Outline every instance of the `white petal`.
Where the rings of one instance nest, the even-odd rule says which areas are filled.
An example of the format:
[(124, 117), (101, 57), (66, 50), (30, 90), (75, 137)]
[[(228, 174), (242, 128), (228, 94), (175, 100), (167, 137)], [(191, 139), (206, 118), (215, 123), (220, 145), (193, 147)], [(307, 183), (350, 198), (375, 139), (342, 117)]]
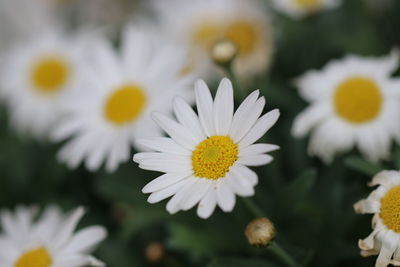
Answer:
[(390, 187), (392, 186), (400, 183), (400, 172), (398, 171), (381, 171), (374, 176), (369, 186), (383, 185), (386, 187)]
[(188, 178), (189, 181), (184, 185), (186, 186), (181, 187), (178, 191), (168, 202), (166, 207), (167, 211), (171, 214), (174, 214), (179, 211), (182, 207), (184, 199), (195, 190), (199, 181), (199, 179), (192, 176)]
[(199, 118), (205, 132), (208, 137), (212, 136), (216, 134), (213, 121), (213, 102), (211, 94), (207, 86), (204, 81), (200, 80), (195, 83), (196, 104)]
[(160, 190), (152, 193), (149, 197), (147, 201), (150, 203), (156, 203), (165, 199), (173, 195), (181, 189), (187, 182), (191, 180), (189, 176), (188, 178), (182, 180), (170, 186)]
[(270, 163), (273, 159), (273, 157), (269, 155), (265, 154), (260, 155), (250, 156), (244, 157), (240, 157), (237, 161), (238, 165), (239, 164), (250, 166), (261, 166)]
[(202, 140), (206, 138), (206, 136), (201, 125), (198, 117), (190, 106), (180, 97), (176, 97), (174, 100), (174, 112), (178, 120), (181, 124), (192, 132), (193, 136), (194, 136), (198, 139)]
[(244, 148), (243, 149), (239, 151), (239, 157), (243, 157), (252, 156), (258, 155), (274, 151), (279, 149), (280, 147), (276, 145), (272, 144), (268, 144), (258, 143), (259, 144), (254, 144)]
[(258, 177), (256, 173), (247, 167), (239, 164), (235, 164), (230, 168), (230, 172), (234, 173), (236, 175), (245, 179), (253, 186), (255, 186), (258, 182)]
[(220, 82), (215, 98), (213, 109), (214, 124), (217, 135), (221, 135), (223, 136), (228, 134), (230, 129), (233, 115), (233, 90), (231, 82), (225, 78)]
[(197, 213), (199, 217), (205, 219), (209, 218), (215, 209), (217, 202), (216, 194), (216, 190), (212, 187), (211, 187), (208, 192), (201, 200), (199, 204), (197, 209)]
[(175, 173), (167, 173), (160, 176), (148, 183), (142, 190), (143, 193), (150, 193), (161, 190), (174, 184), (192, 175), (192, 171), (187, 171), (189, 172)]
[(191, 151), (190, 151), (178, 144), (173, 140), (171, 138), (163, 137), (151, 137), (153, 138), (148, 138), (144, 139), (140, 138), (136, 139), (136, 142), (141, 145), (149, 149), (157, 151), (171, 154), (184, 155), (191, 155)]
[(196, 185), (190, 193), (185, 199), (183, 202), (182, 206), (182, 210), (188, 210), (190, 209), (198, 203), (207, 193), (210, 189), (213, 184), (213, 182), (208, 179), (201, 178), (197, 179), (199, 180), (196, 184)]
[(195, 137), (188, 130), (178, 123), (169, 118), (161, 113), (157, 112), (153, 112), (152, 115), (153, 120), (176, 142), (181, 145), (187, 149), (192, 150), (197, 144)]
[(85, 212), (84, 208), (80, 207), (79, 207), (68, 216), (62, 226), (59, 230), (55, 239), (53, 242), (55, 248), (58, 249), (65, 245), (65, 244), (72, 236), (73, 232), (74, 232), (79, 221), (81, 219)]
[(239, 149), (241, 149), (255, 142), (260, 138), (275, 124), (278, 119), (280, 114), (278, 109), (276, 109), (269, 112), (258, 119), (256, 123), (253, 127), (247, 134), (239, 143)]
[(225, 179), (224, 178), (220, 178), (217, 182), (217, 187), (216, 191), (217, 195), (217, 200), (218, 204), (223, 211), (226, 212), (230, 212), (233, 210), (235, 203), (235, 196), (234, 194), (226, 183)]
[(77, 232), (70, 241), (67, 246), (63, 248), (62, 253), (89, 253), (93, 250), (95, 246), (106, 238), (107, 233), (104, 227), (96, 226), (92, 226), (83, 229)]
[(265, 99), (266, 98), (262, 97), (254, 103), (250, 102), (251, 98), (241, 110), (240, 107), (245, 104), (245, 102), (239, 107), (234, 116), (231, 129), (230, 134), (232, 138), (235, 142), (239, 142), (249, 131), (254, 125), (261, 114), (264, 108), (265, 104)]
[(310, 130), (319, 124), (319, 122), (329, 115), (329, 104), (325, 102), (320, 102), (317, 104), (313, 104), (304, 111), (299, 114), (295, 119), (293, 123), (293, 126), (291, 131), (293, 136), (298, 137), (302, 137), (306, 135)]
[(233, 192), (239, 196), (244, 197), (253, 196), (255, 192), (253, 186), (245, 179), (239, 176), (232, 172), (230, 172), (229, 174), (228, 172), (226, 179), (227, 179), (227, 183)]
[(397, 247), (399, 241), (399, 237), (398, 234), (396, 234), (390, 231), (387, 231), (384, 236), (382, 240), (382, 246), (378, 257), (376, 263), (376, 267), (387, 267)]

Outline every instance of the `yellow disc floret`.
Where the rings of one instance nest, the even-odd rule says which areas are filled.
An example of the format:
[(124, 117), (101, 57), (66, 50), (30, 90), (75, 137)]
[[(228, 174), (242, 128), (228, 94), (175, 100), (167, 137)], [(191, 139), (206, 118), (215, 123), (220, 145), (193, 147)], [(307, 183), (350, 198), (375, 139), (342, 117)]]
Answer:
[(299, 6), (306, 9), (315, 9), (319, 8), (322, 4), (321, 0), (294, 0), (295, 3)]
[(400, 233), (400, 186), (396, 186), (388, 191), (384, 197), (381, 200), (380, 216), (382, 219), (385, 225), (392, 230), (398, 233)]
[(380, 89), (374, 81), (368, 78), (360, 77), (356, 76), (348, 79), (341, 83), (337, 88), (334, 97), (334, 105), (338, 115), (349, 122), (354, 123), (365, 123), (375, 118), (381, 112), (382, 104), (382, 97)]
[(52, 264), (52, 259), (48, 252), (44, 247), (41, 247), (27, 252), (22, 255), (16, 262), (14, 266), (15, 267), (50, 267)]
[(229, 25), (226, 31), (226, 38), (234, 43), (238, 48), (240, 53), (246, 54), (253, 52), (259, 40), (259, 31), (257, 26), (254, 22), (246, 21), (236, 21)]
[(104, 114), (107, 119), (111, 122), (118, 125), (122, 125), (131, 122), (139, 116), (143, 110), (147, 102), (147, 98), (143, 90), (139, 86), (133, 85), (124, 85), (119, 88), (112, 93), (107, 100), (104, 107)]
[(215, 21), (207, 19), (208, 20), (204, 20), (205, 22), (200, 24), (195, 27), (194, 33), (193, 40), (195, 44), (199, 44), (204, 47), (207, 48), (211, 48), (214, 43), (220, 38), (222, 30), (221, 26)]
[(233, 142), (229, 136), (213, 136), (204, 140), (196, 147), (192, 154), (192, 165), (194, 172), (195, 176), (202, 178), (213, 179), (217, 179), (225, 176), (229, 169), (234, 163), (238, 158), (238, 145)]
[(41, 93), (53, 93), (63, 89), (69, 79), (70, 73), (70, 67), (68, 63), (64, 59), (57, 57), (53, 56), (49, 56), (42, 59), (37, 62), (32, 66), (31, 73), (31, 81), (35, 89)]

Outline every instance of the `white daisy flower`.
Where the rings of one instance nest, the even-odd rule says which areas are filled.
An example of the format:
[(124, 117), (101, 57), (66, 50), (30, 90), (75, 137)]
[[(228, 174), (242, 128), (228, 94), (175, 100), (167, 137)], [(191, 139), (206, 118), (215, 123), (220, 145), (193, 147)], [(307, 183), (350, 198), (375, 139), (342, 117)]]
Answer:
[(292, 18), (299, 19), (304, 17), (310, 14), (319, 12), (323, 10), (331, 9), (335, 8), (341, 4), (342, 0), (273, 0), (272, 3), (275, 9), (292, 17)]
[(215, 44), (223, 40), (229, 40), (235, 44), (239, 52), (234, 63), (234, 71), (242, 77), (246, 77), (263, 72), (268, 67), (271, 57), (273, 44), (273, 40), (272, 32), (265, 9), (261, 2), (257, 0), (191, 0), (193, 1), (179, 0), (166, 1), (158, 0), (153, 1), (157, 15), (160, 19), (161, 25), (165, 27), (169, 38), (173, 39), (187, 47), (190, 52), (189, 60), (186, 71), (200, 72), (202, 74), (216, 74), (212, 67), (212, 60), (210, 51)]
[(39, 138), (42, 138), (46, 136), (51, 125), (59, 118), (60, 114), (58, 106), (69, 92), (80, 82), (78, 69), (85, 41), (84, 36), (79, 36), (71, 38), (60, 31), (52, 31), (41, 32), (33, 39), (29, 39), (14, 46), (12, 50), (7, 51), (1, 59), (0, 93), (7, 105), (11, 119), (11, 123), (20, 131), (30, 133)]
[(382, 171), (375, 176), (369, 186), (378, 186), (367, 198), (357, 202), (354, 206), (355, 212), (363, 214), (374, 214), (372, 225), (373, 231), (368, 237), (363, 240), (359, 240), (359, 246), (361, 250), (361, 255), (365, 257), (379, 254), (375, 267), (385, 267), (391, 264), (395, 266), (400, 266), (400, 171)]
[(270, 144), (253, 144), (260, 138), (274, 125), (279, 116), (279, 110), (273, 110), (260, 117), (265, 104), (264, 96), (259, 98), (259, 90), (255, 91), (246, 98), (234, 114), (233, 90), (231, 82), (227, 79), (223, 79), (218, 88), (214, 101), (206, 84), (201, 80), (196, 83), (195, 90), (198, 116), (185, 101), (178, 97), (173, 101), (174, 112), (178, 122), (158, 112), (153, 113), (153, 118), (157, 123), (170, 137), (141, 139), (137, 142), (157, 152), (143, 152), (135, 155), (134, 160), (143, 169), (157, 171), (165, 173), (145, 186), (142, 191), (151, 194), (147, 201), (151, 203), (155, 203), (172, 196), (167, 205), (167, 210), (172, 214), (182, 210), (187, 210), (199, 203), (197, 213), (201, 218), (208, 218), (213, 212), (217, 204), (226, 212), (230, 212), (235, 206), (235, 195), (244, 196), (254, 196), (254, 188), (258, 180), (257, 174), (246, 166), (258, 166), (270, 163), (273, 158), (266, 154), (280, 147)]
[(78, 208), (67, 215), (63, 215), (59, 209), (55, 207), (51, 207), (47, 208), (39, 219), (35, 220), (37, 212), (36, 208), (21, 207), (17, 208), (14, 213), (6, 210), (1, 211), (0, 216), (1, 229), (4, 231), (0, 234), (0, 266), (5, 267), (75, 267), (98, 266), (105, 266), (104, 264), (89, 254), (100, 242), (106, 238), (106, 230), (100, 226), (91, 226), (74, 233), (78, 223), (84, 214), (84, 208)]
[(320, 71), (309, 71), (297, 80), (297, 85), (301, 96), (311, 104), (307, 109), (298, 115), (294, 122), (292, 132), (295, 137), (302, 137), (311, 131), (311, 137), (309, 147), (309, 154), (321, 157), (325, 162), (330, 162), (335, 154), (347, 151), (356, 146), (366, 158), (372, 161), (388, 158), (393, 137), (400, 139), (400, 104), (398, 98), (400, 90), (400, 81), (389, 77), (397, 68), (399, 63), (399, 55), (395, 50), (390, 56), (379, 58), (365, 58), (354, 56), (349, 56), (341, 60), (337, 60), (330, 63)]
[(82, 68), (85, 78), (81, 86), (85, 88), (76, 92), (63, 105), (66, 116), (59, 121), (52, 134), (53, 139), (58, 141), (71, 138), (61, 150), (58, 155), (59, 159), (67, 164), (70, 168), (74, 168), (84, 161), (88, 170), (97, 170), (104, 161), (106, 161), (106, 169), (111, 172), (115, 170), (119, 164), (129, 160), (131, 154), (130, 149), (133, 144), (138, 150), (143, 149), (134, 143), (134, 138), (150, 136), (161, 136), (162, 132), (151, 119), (149, 114), (154, 109), (171, 112), (170, 102), (175, 95), (182, 95), (189, 99), (193, 99), (194, 93), (188, 85), (192, 80), (189, 76), (183, 77), (178, 73), (184, 64), (184, 53), (176, 47), (164, 43), (161, 47), (158, 39), (148, 29), (129, 26), (125, 31), (122, 40), (121, 54), (117, 53), (108, 41), (99, 37), (92, 45), (91, 58)]

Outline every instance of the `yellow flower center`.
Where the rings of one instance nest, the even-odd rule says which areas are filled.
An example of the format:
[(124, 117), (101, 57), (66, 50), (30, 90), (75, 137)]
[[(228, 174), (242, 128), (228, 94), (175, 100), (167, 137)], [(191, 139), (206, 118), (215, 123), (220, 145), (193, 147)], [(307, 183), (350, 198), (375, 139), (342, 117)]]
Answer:
[(382, 98), (380, 90), (376, 83), (370, 79), (362, 77), (353, 77), (346, 80), (339, 85), (334, 96), (334, 102), (336, 111), (339, 116), (348, 121), (354, 123), (364, 123), (373, 119), (380, 114), (382, 106)]
[(50, 267), (52, 263), (52, 259), (48, 252), (44, 247), (41, 247), (27, 252), (22, 255), (16, 262), (14, 266), (15, 267)]
[(221, 27), (216, 22), (208, 20), (205, 20), (207, 21), (196, 26), (195, 29), (193, 39), (194, 42), (203, 46), (206, 48), (211, 48), (214, 43), (220, 38), (221, 34)]
[(400, 186), (396, 186), (387, 192), (386, 194), (381, 200), (380, 216), (382, 219), (385, 225), (392, 230), (398, 233), (400, 233)]
[(238, 158), (238, 145), (233, 142), (229, 136), (213, 136), (209, 138), (202, 141), (195, 149), (192, 154), (192, 166), (196, 177), (211, 179), (217, 179), (225, 176), (229, 169), (234, 163)]
[(42, 93), (48, 94), (49, 93), (53, 93), (63, 89), (69, 79), (70, 75), (70, 67), (68, 63), (64, 59), (57, 57), (53, 56), (49, 56), (42, 59), (34, 64), (31, 70), (31, 81), (36, 90)]
[(246, 21), (238, 21), (229, 25), (226, 31), (226, 38), (233, 42), (238, 48), (240, 52), (245, 54), (253, 51), (258, 41), (258, 33), (259, 35), (258, 27), (253, 23)]
[(117, 89), (114, 93), (110, 95), (105, 104), (104, 109), (105, 117), (111, 122), (115, 124), (120, 125), (125, 124), (131, 122), (139, 116), (143, 110), (147, 102), (147, 97), (144, 92), (139, 86), (133, 85), (124, 85)]
[(296, 4), (302, 8), (309, 9), (315, 9), (321, 6), (322, 5), (322, 1), (320, 0), (294, 0)]

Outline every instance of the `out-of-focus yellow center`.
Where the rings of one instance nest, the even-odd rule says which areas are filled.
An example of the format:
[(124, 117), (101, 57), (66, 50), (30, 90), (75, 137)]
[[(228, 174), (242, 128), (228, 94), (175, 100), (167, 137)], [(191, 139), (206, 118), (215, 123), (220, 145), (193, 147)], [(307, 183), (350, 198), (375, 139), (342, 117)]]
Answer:
[(365, 123), (375, 118), (381, 112), (382, 104), (382, 96), (379, 88), (375, 82), (368, 78), (360, 77), (353, 77), (343, 81), (337, 88), (334, 97), (334, 103), (337, 114), (344, 119), (352, 123)]
[(111, 122), (118, 125), (122, 125), (131, 122), (139, 116), (143, 110), (147, 102), (147, 97), (145, 93), (141, 87), (134, 85), (124, 85), (114, 91), (114, 93), (110, 95), (105, 104), (104, 109), (104, 113), (106, 118)]
[(14, 266), (15, 267), (50, 267), (52, 263), (52, 259), (48, 252), (44, 247), (41, 247), (27, 252), (22, 255), (16, 262)]
[(213, 136), (209, 138), (202, 141), (195, 149), (192, 154), (192, 166), (196, 177), (211, 179), (217, 179), (225, 176), (229, 169), (234, 163), (238, 158), (238, 145), (233, 142), (229, 136)]
[(236, 21), (228, 26), (226, 32), (226, 38), (233, 42), (239, 50), (239, 52), (244, 54), (252, 52), (256, 46), (259, 39), (258, 32), (258, 26), (253, 23), (246, 21)]
[(396, 186), (388, 191), (384, 197), (381, 200), (380, 216), (386, 226), (392, 230), (398, 233), (400, 233), (400, 186)]
[(195, 28), (194, 35), (193, 39), (196, 44), (200, 44), (202, 46), (206, 48), (211, 48), (214, 43), (220, 38), (221, 34), (221, 27), (217, 22), (213, 21), (207, 21), (205, 22), (200, 24), (196, 27)]
[(32, 66), (31, 73), (31, 81), (33, 85), (36, 90), (42, 93), (53, 93), (63, 89), (70, 77), (70, 67), (68, 63), (62, 58), (54, 56), (50, 56), (41, 59)]
[(294, 0), (295, 3), (299, 6), (306, 9), (315, 9), (321, 6), (322, 5), (322, 1), (320, 0)]

